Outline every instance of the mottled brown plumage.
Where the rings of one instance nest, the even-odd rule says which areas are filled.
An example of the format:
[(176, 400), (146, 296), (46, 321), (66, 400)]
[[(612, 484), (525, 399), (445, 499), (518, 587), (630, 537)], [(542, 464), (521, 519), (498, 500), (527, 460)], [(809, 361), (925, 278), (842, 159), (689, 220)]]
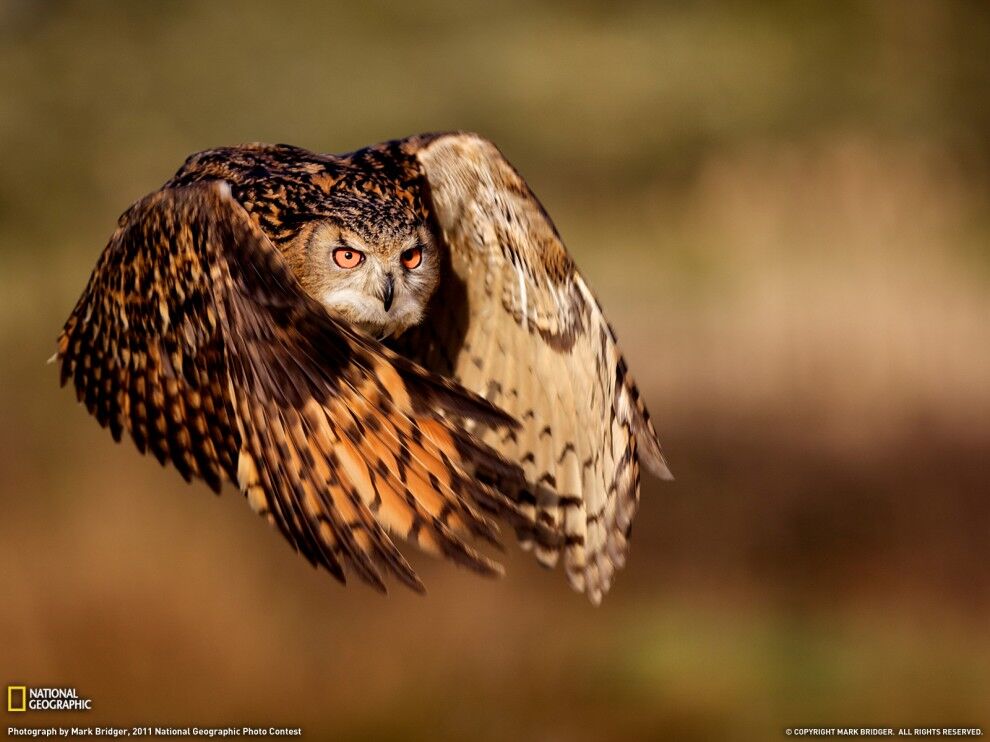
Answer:
[[(126, 211), (57, 343), (63, 384), (71, 378), (79, 398), (118, 441), (126, 429), (139, 448), (218, 489), (226, 479), (238, 484), (254, 510), (274, 524), (298, 551), (342, 580), (349, 571), (382, 590), (388, 571), (417, 590), (423, 587), (388, 535), (395, 534), (487, 574), (501, 569), (469, 544), (475, 536), (496, 543), (496, 517), (508, 522), (545, 565), (563, 558), (570, 583), (598, 603), (623, 562), (639, 492), (639, 458), (662, 477), (669, 477), (652, 424), (616, 346), (615, 336), (544, 211), (524, 182), (490, 142), (471, 134), (441, 134), (389, 142), (343, 156), (321, 155), (285, 145), (256, 145), (212, 150), (192, 156), (165, 186)], [(342, 245), (356, 250), (363, 273), (330, 266), (328, 256)], [(368, 334), (389, 339), (392, 350)]]

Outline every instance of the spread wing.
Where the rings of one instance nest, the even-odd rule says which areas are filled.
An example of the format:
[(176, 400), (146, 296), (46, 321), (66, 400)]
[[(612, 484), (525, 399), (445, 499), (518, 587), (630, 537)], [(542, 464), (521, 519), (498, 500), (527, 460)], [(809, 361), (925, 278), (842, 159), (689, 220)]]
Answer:
[(520, 536), (544, 564), (554, 565), (563, 551), (565, 569), (572, 586), (597, 603), (609, 588), (615, 568), (622, 565), (639, 496), (639, 458), (661, 478), (670, 478), (654, 428), (616, 344), (615, 335), (564, 246), (552, 222), (524, 181), (491, 143), (471, 133), (416, 137), (402, 144), (407, 155), (415, 157), (428, 190), (427, 201), (449, 255), (449, 265), (424, 322), (400, 347), (432, 369), (446, 373), (520, 420), (520, 430), (479, 429), (480, 436), (509, 459), (521, 463), (529, 486), (516, 494), (532, 519), (564, 537), (557, 544), (543, 543), (529, 535)]
[(388, 571), (418, 591), (423, 585), (389, 538), (391, 532), (486, 574), (501, 568), (468, 545), (471, 536), (494, 540), (497, 527), (476, 505), (493, 510), (502, 496), (465, 474), (466, 468), (490, 471), (490, 479), (512, 476), (512, 467), (453, 423), (451, 414), (511, 429), (513, 421), (486, 402), (341, 326), (303, 291), (275, 248), (231, 195), (225, 183), (216, 181), (157, 192), (126, 211), (57, 342), (62, 384), (70, 380), (91, 414), (119, 440), (125, 430), (142, 452), (149, 451), (164, 465), (169, 460), (187, 480), (199, 476), (218, 492), (223, 480), (237, 482), (253, 509), (273, 523), (299, 552), (343, 581), (350, 571), (382, 590)]

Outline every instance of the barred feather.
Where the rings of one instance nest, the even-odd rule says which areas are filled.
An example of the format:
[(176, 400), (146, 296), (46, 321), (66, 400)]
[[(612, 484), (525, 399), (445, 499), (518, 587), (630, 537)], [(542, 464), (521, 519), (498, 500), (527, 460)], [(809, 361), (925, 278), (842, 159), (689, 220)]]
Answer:
[[(514, 495), (525, 518), (543, 530), (518, 529), (523, 547), (532, 548), (539, 562), (552, 567), (561, 555), (570, 584), (597, 604), (610, 588), (615, 570), (624, 564), (631, 524), (639, 499), (639, 457), (661, 478), (671, 478), (653, 425), (623, 360), (611, 327), (567, 252), (552, 222), (524, 181), (491, 143), (471, 134), (426, 135), (399, 144), (402, 151), (416, 161), (429, 188), (427, 200), (449, 254), (449, 272), (431, 305), (429, 324), (418, 328), (400, 347), (438, 372), (447, 374), (519, 419), (521, 430), (476, 429), (485, 441), (521, 466), (526, 479), (522, 486), (503, 481), (496, 484)], [(460, 315), (467, 315), (455, 329), (444, 325)], [(541, 542), (538, 534), (557, 534), (554, 540)]]
[(175, 466), (184, 478), (202, 477), (217, 492), (223, 479), (237, 482), (253, 509), (277, 527), (296, 550), (343, 581), (350, 572), (384, 592), (388, 572), (415, 590), (423, 585), (389, 538), (390, 532), (484, 574), (499, 574), (501, 567), (468, 544), (475, 535), (494, 542), (498, 527), (469, 500), (497, 497), (467, 472), (481, 466), (511, 477), (513, 467), (491, 449), (471, 440), (445, 414), (474, 415), (495, 426), (513, 426), (511, 418), (448, 380), (439, 379), (334, 321), (320, 304), (304, 293), (275, 248), (220, 182), (163, 189), (128, 210), (57, 342), (62, 382), (72, 380), (79, 398), (117, 440), (126, 429), (139, 449)]

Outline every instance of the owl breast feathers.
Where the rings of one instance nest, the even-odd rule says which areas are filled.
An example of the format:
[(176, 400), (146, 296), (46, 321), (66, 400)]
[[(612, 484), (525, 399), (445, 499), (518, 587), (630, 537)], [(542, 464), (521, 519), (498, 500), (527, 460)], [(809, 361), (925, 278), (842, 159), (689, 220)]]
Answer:
[(236, 483), (253, 509), (275, 526), (296, 550), (343, 582), (351, 572), (384, 592), (386, 572), (420, 592), (424, 586), (391, 539), (392, 534), (488, 575), (502, 568), (474, 547), (478, 539), (498, 544), (499, 520), (547, 567), (561, 561), (570, 584), (598, 604), (624, 561), (639, 496), (639, 460), (662, 478), (670, 478), (653, 425), (617, 347), (614, 333), (539, 201), (494, 145), (473, 133), (417, 135), (334, 157), (279, 144), (215, 149), (192, 156), (165, 186), (127, 209), (57, 341), (62, 384), (71, 380), (79, 399), (117, 441), (126, 430), (138, 448), (219, 491), (224, 480)]

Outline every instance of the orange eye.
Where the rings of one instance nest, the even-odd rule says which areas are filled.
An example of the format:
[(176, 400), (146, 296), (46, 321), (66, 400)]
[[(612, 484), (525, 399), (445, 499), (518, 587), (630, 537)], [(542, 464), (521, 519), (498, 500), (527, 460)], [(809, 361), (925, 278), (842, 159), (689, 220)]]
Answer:
[(345, 269), (351, 269), (359, 265), (364, 259), (364, 254), (360, 251), (349, 248), (338, 248), (333, 251), (333, 259), (338, 266)]
[(407, 269), (415, 269), (422, 263), (422, 249), (419, 247), (413, 247), (403, 252), (400, 257), (402, 265)]

